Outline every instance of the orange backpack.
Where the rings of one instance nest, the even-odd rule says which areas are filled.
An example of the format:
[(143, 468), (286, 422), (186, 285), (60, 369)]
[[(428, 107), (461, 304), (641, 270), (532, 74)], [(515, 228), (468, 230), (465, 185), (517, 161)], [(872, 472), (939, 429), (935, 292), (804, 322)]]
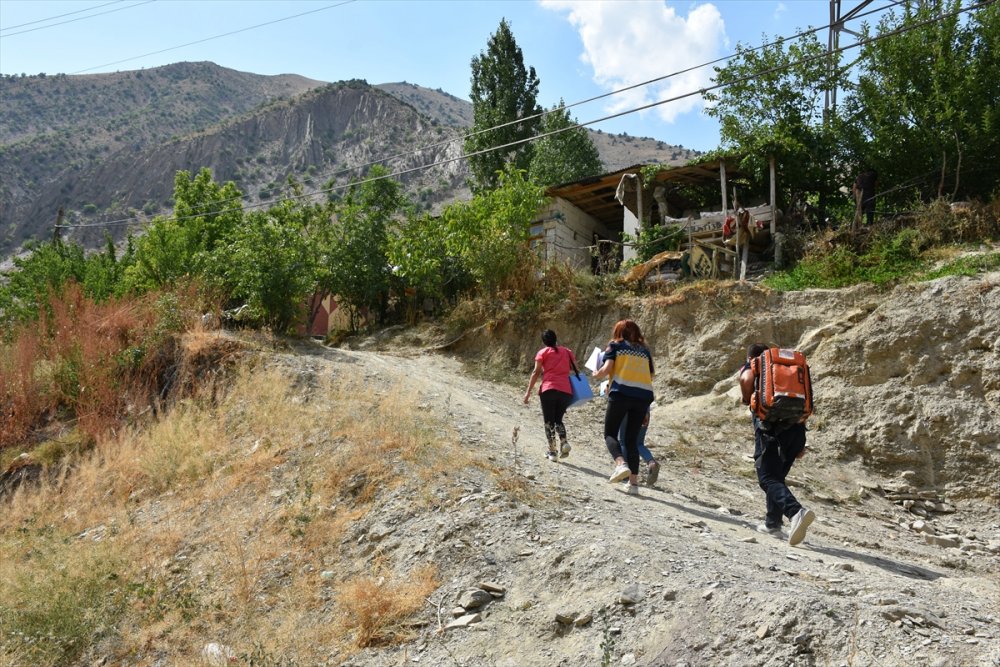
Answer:
[(754, 392), (751, 397), (750, 410), (762, 420), (770, 424), (786, 424), (803, 423), (813, 413), (813, 400), (809, 367), (803, 354), (799, 351), (774, 347), (767, 350), (751, 362), (751, 368), (755, 377)]

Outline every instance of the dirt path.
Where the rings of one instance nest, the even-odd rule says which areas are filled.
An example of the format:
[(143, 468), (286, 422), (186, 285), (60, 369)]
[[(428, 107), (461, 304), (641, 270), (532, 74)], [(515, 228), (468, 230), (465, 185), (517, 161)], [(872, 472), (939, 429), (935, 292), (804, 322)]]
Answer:
[[(956, 512), (927, 518), (936, 544), (910, 527), (916, 517), (885, 495), (895, 487), (817, 451), (793, 467), (793, 491), (819, 515), (804, 544), (791, 549), (783, 540), (756, 532), (765, 501), (751, 470), (752, 433), (734, 390), (722, 383), (710, 394), (655, 408), (647, 442), (664, 465), (657, 485), (629, 498), (606, 480), (612, 467), (602, 439), (603, 398), (570, 410), (566, 421), (573, 452), (564, 462), (547, 462), (538, 399), (524, 407), (520, 389), (473, 378), (456, 358), (404, 348), (392, 354), (315, 347), (287, 357), (288, 364), (309, 363), (316, 373), (363, 373), (377, 385), (402, 383), (419, 396), (420, 404), (454, 424), (466, 446), (482, 450), (497, 467), (526, 480), (530, 496), (514, 500), (497, 490), (494, 477), (465, 472), (448, 482), (461, 488), (456, 501), (442, 513), (413, 516), (399, 498), (378, 513), (398, 526), (395, 556), (402, 563), (430, 557), (448, 574), (421, 640), (402, 649), (373, 650), (356, 656), (353, 665), (746, 665), (1000, 666), (1000, 518), (995, 508), (955, 503)], [(485, 580), (501, 584), (506, 593), (479, 610), (481, 621), (441, 633), (464, 591)]]

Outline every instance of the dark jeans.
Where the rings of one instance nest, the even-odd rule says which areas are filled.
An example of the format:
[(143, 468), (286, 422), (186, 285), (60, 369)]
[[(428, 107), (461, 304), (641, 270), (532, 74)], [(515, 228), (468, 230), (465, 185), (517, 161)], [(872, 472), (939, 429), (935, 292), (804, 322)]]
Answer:
[(803, 451), (806, 441), (806, 430), (804, 424), (797, 424), (775, 433), (765, 429), (758, 418), (754, 416), (755, 445), (754, 458), (756, 471), (760, 488), (765, 492), (767, 510), (765, 523), (770, 528), (782, 526), (782, 516), (792, 518), (802, 507), (787, 486), (785, 480), (797, 456)]
[[(638, 435), (652, 400), (622, 397), (610, 394), (605, 418), (604, 431), (605, 440), (609, 452), (613, 459), (622, 456), (626, 459), (631, 474), (638, 474), (640, 458), (638, 448)], [(627, 418), (624, 443), (618, 442), (618, 436), (622, 421)]]
[(556, 438), (557, 434), (561, 442), (565, 442), (567, 438), (565, 427), (563, 423), (563, 418), (567, 409), (572, 401), (572, 395), (555, 389), (551, 389), (539, 394), (545, 426), (546, 437), (551, 450), (555, 447)]

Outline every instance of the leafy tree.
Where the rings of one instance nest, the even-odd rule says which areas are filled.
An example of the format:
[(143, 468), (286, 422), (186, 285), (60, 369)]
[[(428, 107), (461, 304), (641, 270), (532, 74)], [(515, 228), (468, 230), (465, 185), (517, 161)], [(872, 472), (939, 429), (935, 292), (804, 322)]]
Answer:
[(216, 253), (217, 269), (231, 298), (247, 305), (249, 318), (271, 327), (279, 333), (284, 333), (300, 314), (308, 297), (316, 288), (316, 260), (311, 241), (307, 233), (314, 218), (326, 216), (323, 207), (303, 205), (292, 201), (285, 201), (265, 211), (255, 211), (248, 213), (243, 224), (232, 233), (229, 242), (218, 247)]
[[(507, 21), (503, 18), (497, 30), (488, 40), (487, 49), (471, 60), (471, 99), (473, 106), (473, 132), (466, 137), (464, 145), (467, 154), (534, 137), (540, 120), (535, 116), (541, 111), (536, 101), (539, 84), (534, 68), (525, 68), (521, 49), (517, 45)], [(483, 153), (469, 158), (472, 175), (471, 188), (476, 192), (494, 187), (505, 164), (512, 163), (519, 169), (529, 169), (533, 149), (529, 141), (510, 148)], [(503, 127), (496, 126), (512, 123)]]
[(123, 293), (122, 282), (125, 270), (133, 260), (131, 252), (131, 238), (129, 239), (126, 253), (118, 259), (114, 242), (110, 234), (105, 234), (105, 251), (88, 256), (85, 261), (83, 283), (85, 293), (94, 300), (101, 301)]
[(212, 252), (225, 237), (239, 226), (243, 218), (241, 194), (232, 181), (220, 186), (215, 182), (209, 169), (203, 167), (193, 179), (187, 171), (179, 171), (175, 178), (174, 201), (174, 216), (169, 218), (155, 217), (144, 235), (136, 243), (135, 263), (126, 269), (124, 279), (127, 288), (143, 291), (172, 284), (182, 276), (206, 276), (209, 270), (208, 262)]
[(51, 293), (58, 292), (66, 283), (74, 282), (81, 285), (85, 294), (95, 301), (103, 301), (121, 292), (121, 276), (127, 261), (116, 260), (116, 252), (112, 239), (108, 235), (104, 251), (86, 256), (83, 248), (80, 244), (52, 241), (30, 246), (28, 256), (14, 258), (14, 270), (6, 273), (0, 287), (0, 321), (6, 326), (34, 319)]
[(31, 320), (37, 317), (39, 308), (50, 292), (56, 291), (69, 281), (83, 282), (87, 269), (82, 245), (50, 241), (29, 246), (28, 256), (13, 258), (14, 270), (6, 273), (0, 284), (0, 320), (5, 328), (19, 322)]
[[(542, 137), (534, 142), (534, 153), (530, 165), (530, 174), (540, 185), (551, 185), (569, 182), (598, 174), (602, 171), (603, 166), (597, 149), (585, 128), (575, 127), (576, 123), (570, 116), (568, 110), (563, 108), (565, 103), (561, 98), (559, 104), (542, 118), (539, 133)], [(543, 136), (552, 132), (559, 132), (550, 136)]]
[(527, 254), (530, 225), (544, 201), (544, 189), (526, 176), (525, 172), (509, 165), (500, 175), (498, 188), (478, 194), (469, 202), (454, 204), (446, 209), (443, 216), (448, 229), (446, 248), (448, 254), (459, 259), (479, 290), (487, 294), (496, 291), (521, 265)]
[(843, 130), (848, 153), (854, 162), (871, 164), (879, 173), (881, 190), (888, 191), (889, 199), (903, 204), (916, 193), (925, 200), (941, 196), (988, 195), (996, 183), (996, 156), (1000, 154), (1000, 86), (996, 73), (1000, 64), (1000, 6), (993, 4), (972, 11), (967, 21), (960, 14), (931, 20), (962, 8), (961, 0), (937, 0), (933, 2), (906, 3), (901, 13), (889, 12), (878, 25), (879, 36), (923, 21), (927, 24), (873, 41), (864, 46), (859, 61), (860, 72), (854, 94), (846, 100)]
[(448, 226), (445, 217), (436, 217), (425, 214), (408, 220), (390, 240), (389, 255), (396, 275), (404, 281), (406, 287), (416, 289), (419, 296), (438, 298), (452, 296), (469, 286), (469, 278), (457, 258), (447, 253)]
[(336, 205), (336, 223), (331, 227), (325, 246), (326, 256), (319, 274), (320, 287), (337, 296), (338, 302), (348, 309), (351, 329), (357, 330), (364, 316), (374, 316), (377, 322), (382, 320), (387, 306), (392, 276), (388, 260), (389, 242), (388, 234), (391, 220), (403, 208), (406, 201), (398, 182), (386, 177), (388, 170), (376, 164), (370, 171), (366, 180), (351, 187), (342, 201)]
[(754, 181), (762, 185), (767, 182), (769, 156), (775, 156), (781, 175), (778, 184), (781, 199), (788, 203), (804, 196), (822, 196), (833, 192), (837, 185), (828, 177), (836, 163), (834, 136), (829, 126), (823, 123), (823, 99), (833, 80), (827, 70), (828, 59), (822, 57), (826, 50), (813, 33), (801, 37), (794, 43), (778, 42), (756, 51), (741, 45), (737, 45), (737, 56), (727, 65), (716, 70), (715, 82), (726, 86), (705, 96), (710, 105), (705, 112), (719, 120), (723, 153), (734, 152), (742, 157), (741, 167), (751, 173)]

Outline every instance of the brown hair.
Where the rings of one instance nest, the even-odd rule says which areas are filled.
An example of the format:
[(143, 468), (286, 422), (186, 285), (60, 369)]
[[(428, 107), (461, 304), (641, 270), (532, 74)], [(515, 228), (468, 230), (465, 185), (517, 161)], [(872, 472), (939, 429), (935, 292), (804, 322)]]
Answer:
[(613, 330), (612, 341), (620, 341), (624, 340), (632, 344), (637, 344), (645, 347), (646, 343), (639, 327), (633, 320), (626, 319), (617, 322)]

